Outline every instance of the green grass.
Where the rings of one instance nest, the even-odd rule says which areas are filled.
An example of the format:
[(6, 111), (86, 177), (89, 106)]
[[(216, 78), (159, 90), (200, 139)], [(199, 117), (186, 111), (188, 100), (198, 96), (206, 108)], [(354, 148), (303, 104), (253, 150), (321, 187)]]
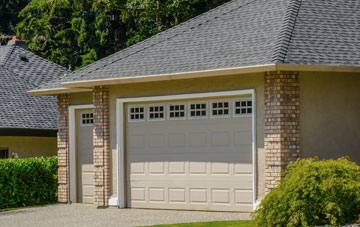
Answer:
[(17, 210), (31, 208), (33, 208), (46, 207), (43, 205), (39, 206), (32, 206), (22, 207), (8, 208), (0, 209), (0, 212), (8, 211)]
[(214, 221), (216, 222), (211, 222), (193, 223), (176, 224), (166, 225), (156, 225), (152, 227), (250, 227), (252, 226), (252, 222), (250, 221)]

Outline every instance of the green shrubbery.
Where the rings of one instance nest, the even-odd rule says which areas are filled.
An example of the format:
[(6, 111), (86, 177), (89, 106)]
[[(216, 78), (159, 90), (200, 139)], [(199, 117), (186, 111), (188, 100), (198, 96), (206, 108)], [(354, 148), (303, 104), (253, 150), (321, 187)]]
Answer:
[(57, 201), (57, 157), (48, 157), (44, 158), (13, 159), (0, 160), (0, 209), (14, 207), (48, 204)]
[(360, 220), (360, 166), (344, 158), (336, 160), (328, 160), (320, 161), (317, 158), (313, 159), (299, 159), (296, 163), (290, 164), (284, 177), (280, 182), (279, 186), (270, 192), (261, 203), (258, 210), (254, 211), (252, 215), (255, 226), (307, 226), (330, 225), (343, 225), (349, 223), (353, 223)]

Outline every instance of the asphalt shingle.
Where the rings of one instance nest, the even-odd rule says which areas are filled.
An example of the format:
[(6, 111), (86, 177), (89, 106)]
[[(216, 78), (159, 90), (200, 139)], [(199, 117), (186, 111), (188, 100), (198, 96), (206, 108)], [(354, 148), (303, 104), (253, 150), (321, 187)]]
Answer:
[[(15, 128), (38, 129), (56, 129), (57, 125), (56, 120), (57, 118), (56, 97), (34, 97), (27, 94), (27, 91), (35, 88), (39, 86), (43, 83), (52, 80), (69, 72), (68, 70), (54, 63), (48, 61), (17, 46), (0, 46), (0, 128)], [(27, 61), (20, 60), (20, 54), (27, 57)]]

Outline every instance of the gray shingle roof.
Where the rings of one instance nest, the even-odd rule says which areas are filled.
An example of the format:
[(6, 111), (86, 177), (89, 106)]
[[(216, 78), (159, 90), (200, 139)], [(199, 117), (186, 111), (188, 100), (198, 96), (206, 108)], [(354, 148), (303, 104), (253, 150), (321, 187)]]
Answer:
[(39, 89), (60, 88), (62, 82), (80, 81), (126, 77), (132, 77), (162, 74), (181, 73), (195, 71), (252, 66), (268, 64), (294, 64), (327, 65), (360, 66), (360, 2), (355, 0), (234, 0), (228, 3), (132, 46), (107, 57), (64, 77), (43, 85)]
[[(43, 82), (47, 82), (56, 78), (70, 71), (54, 63), (50, 62), (19, 47), (13, 46), (0, 46), (0, 128), (16, 128), (39, 129), (57, 129), (56, 120), (57, 112), (56, 105), (56, 101), (54, 97), (34, 97), (27, 94), (27, 91), (40, 86)], [(20, 59), (19, 54), (23, 54), (27, 57), (28, 61), (24, 61)]]

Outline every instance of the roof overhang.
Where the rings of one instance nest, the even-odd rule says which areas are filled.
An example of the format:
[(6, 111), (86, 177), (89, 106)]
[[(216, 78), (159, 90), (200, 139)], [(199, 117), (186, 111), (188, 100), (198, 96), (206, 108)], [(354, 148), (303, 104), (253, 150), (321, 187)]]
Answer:
[(71, 89), (67, 88), (63, 87), (65, 88), (57, 88), (47, 89), (31, 90), (27, 92), (29, 94), (33, 96), (50, 96), (60, 94), (71, 93), (86, 92), (90, 92), (93, 90), (89, 88), (73, 88)]
[(38, 96), (54, 95), (64, 93), (89, 92), (93, 86), (98, 86), (137, 83), (163, 81), (184, 79), (197, 78), (220, 76), (254, 73), (274, 71), (303, 71), (326, 72), (360, 72), (360, 67), (348, 66), (339, 66), (317, 65), (302, 65), (280, 64), (268, 64), (266, 65), (261, 65), (241, 67), (220, 69), (188, 72), (168, 74), (164, 74), (130, 77), (124, 77), (105, 79), (90, 80), (66, 82), (62, 83), (63, 88), (59, 88), (38, 90), (34, 90), (27, 92), (31, 95)]

